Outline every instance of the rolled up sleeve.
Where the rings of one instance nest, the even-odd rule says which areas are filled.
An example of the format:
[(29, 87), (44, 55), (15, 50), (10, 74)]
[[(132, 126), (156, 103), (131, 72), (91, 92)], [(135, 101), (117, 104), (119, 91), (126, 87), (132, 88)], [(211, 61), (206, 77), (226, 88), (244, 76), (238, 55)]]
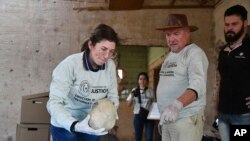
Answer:
[(206, 91), (207, 73), (208, 65), (208, 61), (206, 56), (204, 52), (200, 50), (198, 50), (191, 55), (190, 59), (190, 63), (188, 66), (188, 70), (189, 84), (188, 89), (191, 89), (195, 91), (197, 95), (197, 98), (195, 99), (199, 99), (202, 95), (205, 95)]

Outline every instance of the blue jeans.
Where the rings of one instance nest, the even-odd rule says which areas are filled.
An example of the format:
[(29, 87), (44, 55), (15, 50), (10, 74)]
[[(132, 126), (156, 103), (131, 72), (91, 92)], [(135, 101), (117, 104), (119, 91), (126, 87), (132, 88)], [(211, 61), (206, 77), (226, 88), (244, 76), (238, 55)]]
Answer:
[(50, 133), (51, 131), (53, 141), (100, 141), (100, 136), (92, 135), (78, 132), (72, 133), (67, 130), (63, 128), (59, 128), (52, 125), (50, 127)]
[(135, 141), (142, 141), (142, 138), (144, 126), (145, 126), (145, 141), (153, 141), (153, 137), (154, 121), (152, 120), (148, 120), (145, 118), (138, 117), (140, 116), (138, 114), (134, 114), (134, 121), (135, 137)]
[(221, 138), (222, 141), (230, 141), (230, 125), (250, 125), (250, 113), (243, 114), (239, 115), (231, 114), (227, 114), (219, 113), (218, 119), (219, 119), (218, 125), (219, 131)]

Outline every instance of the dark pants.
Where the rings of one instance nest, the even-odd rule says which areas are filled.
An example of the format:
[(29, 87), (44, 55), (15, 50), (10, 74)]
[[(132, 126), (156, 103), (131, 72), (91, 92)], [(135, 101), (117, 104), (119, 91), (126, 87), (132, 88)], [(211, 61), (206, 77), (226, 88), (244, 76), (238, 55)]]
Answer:
[(145, 141), (153, 141), (153, 135), (154, 125), (154, 121), (152, 120), (148, 120), (145, 118), (138, 117), (140, 116), (138, 114), (134, 114), (134, 122), (135, 136), (135, 140), (138, 141), (142, 141), (143, 130), (145, 126)]
[(52, 125), (50, 127), (50, 133), (51, 131), (53, 141), (100, 141), (100, 136), (92, 135), (78, 132), (74, 133), (72, 133), (67, 130), (63, 128), (59, 128)]

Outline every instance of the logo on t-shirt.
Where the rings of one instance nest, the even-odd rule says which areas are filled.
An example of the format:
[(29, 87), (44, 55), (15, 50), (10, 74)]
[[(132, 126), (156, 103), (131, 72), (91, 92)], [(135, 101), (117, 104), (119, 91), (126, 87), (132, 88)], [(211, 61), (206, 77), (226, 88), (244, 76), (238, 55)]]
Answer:
[(243, 52), (242, 52), (240, 53), (236, 56), (234, 57), (237, 58), (247, 58), (245, 57)]
[(82, 81), (79, 87), (79, 92), (85, 95), (86, 97), (89, 93), (89, 83), (86, 81)]

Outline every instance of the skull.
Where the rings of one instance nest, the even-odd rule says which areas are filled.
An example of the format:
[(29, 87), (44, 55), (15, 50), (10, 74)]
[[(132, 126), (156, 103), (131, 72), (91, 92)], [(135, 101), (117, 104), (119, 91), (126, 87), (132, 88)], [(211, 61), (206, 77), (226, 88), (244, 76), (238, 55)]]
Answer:
[(91, 128), (95, 129), (106, 128), (104, 129), (109, 130), (113, 128), (114, 127), (117, 115), (117, 112), (115, 107), (113, 103), (113, 102), (108, 99), (102, 99), (100, 100), (99, 100), (93, 104), (92, 109), (89, 114), (90, 114), (90, 117), (89, 124)]

